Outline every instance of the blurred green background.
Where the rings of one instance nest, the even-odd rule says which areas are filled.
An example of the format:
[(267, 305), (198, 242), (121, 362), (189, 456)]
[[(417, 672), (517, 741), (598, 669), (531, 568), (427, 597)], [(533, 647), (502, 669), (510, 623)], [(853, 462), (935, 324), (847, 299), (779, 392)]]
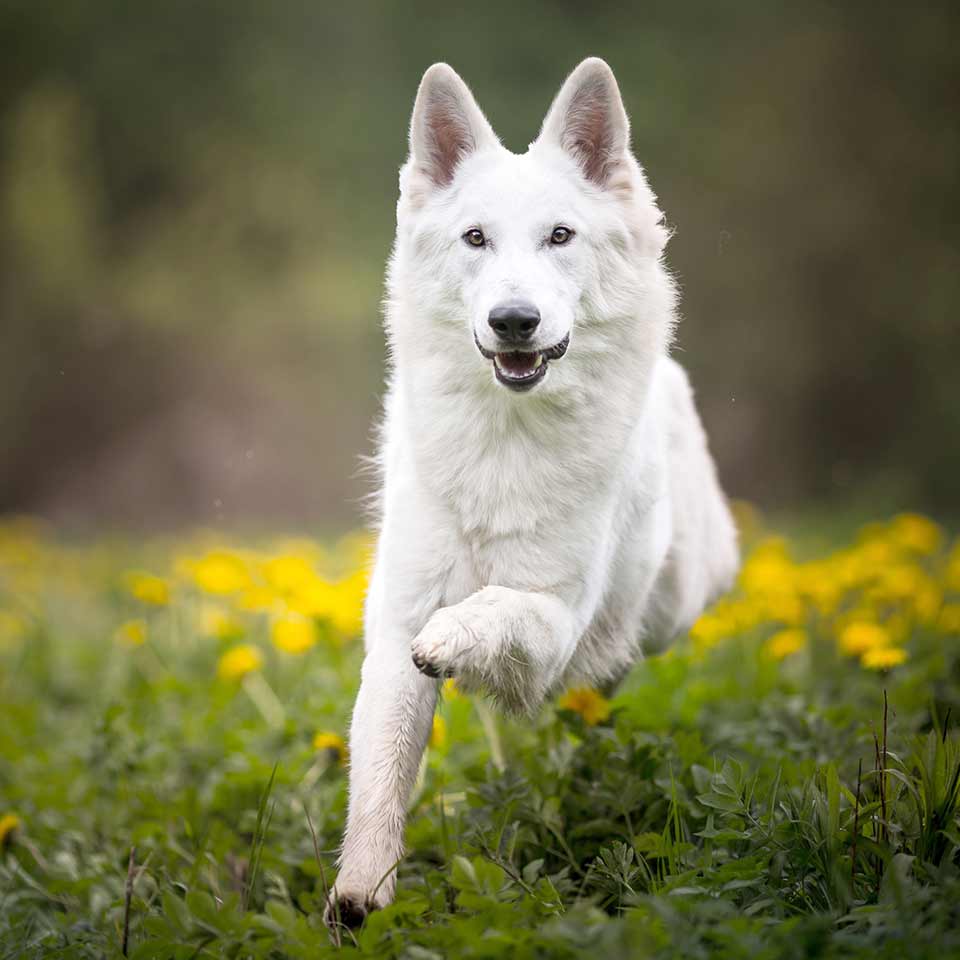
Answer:
[(676, 233), (667, 252), (684, 294), (677, 356), (690, 369), (726, 489), (769, 508), (867, 500), (956, 514), (960, 455), (958, 195), (960, 5), (953, 3), (581, 2), (485, 4), (251, 2), (247, 0), (55, 3), (50, 0), (0, 0), (0, 509), (40, 513), (67, 527), (161, 528), (184, 525), (305, 524), (331, 529), (357, 522), (366, 483), (357, 473), (382, 391), (381, 277), (392, 239), (397, 169), (405, 157), (407, 124), (418, 79), (429, 63), (445, 59), (464, 75), (507, 147), (524, 150), (565, 74), (585, 55), (601, 55), (614, 66), (633, 125), (633, 143)]

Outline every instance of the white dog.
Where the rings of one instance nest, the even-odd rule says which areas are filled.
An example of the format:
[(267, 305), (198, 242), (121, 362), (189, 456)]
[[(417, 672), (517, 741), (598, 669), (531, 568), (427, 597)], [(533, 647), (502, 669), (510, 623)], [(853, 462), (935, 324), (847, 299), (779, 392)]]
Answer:
[(612, 686), (646, 650), (659, 648), (693, 622), (707, 603), (730, 585), (738, 564), (735, 532), (683, 369), (668, 357), (677, 291), (661, 259), (669, 232), (630, 146), (628, 122), (614, 76), (605, 61), (588, 58), (568, 77), (528, 152), (516, 156), (501, 145), (462, 79), (446, 64), (435, 64), (422, 78), (411, 121), (409, 159), (401, 170), (397, 236), (388, 272), (386, 321), (392, 364), (380, 453), (382, 522), (366, 610), (366, 656), (352, 723), (349, 810), (337, 881), (326, 912), (351, 926), (393, 899), (408, 799), (430, 731), (441, 677), (452, 676), (465, 690), (485, 690), (509, 711), (530, 711), (569, 684)]

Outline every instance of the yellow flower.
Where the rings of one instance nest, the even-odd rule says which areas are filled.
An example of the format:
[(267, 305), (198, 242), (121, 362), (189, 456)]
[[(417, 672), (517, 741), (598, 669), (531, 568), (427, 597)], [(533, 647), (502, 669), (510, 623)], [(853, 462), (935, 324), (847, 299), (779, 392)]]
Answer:
[(896, 544), (907, 551), (923, 555), (933, 554), (937, 551), (942, 541), (942, 532), (939, 526), (927, 517), (917, 514), (906, 513), (896, 516), (890, 526), (890, 536)]
[(958, 540), (951, 551), (944, 574), (943, 584), (949, 591), (960, 593), (960, 540)]
[(708, 612), (701, 615), (690, 629), (689, 634), (691, 639), (698, 650), (707, 649), (717, 644), (720, 640), (734, 632), (732, 625), (714, 613)]
[(939, 589), (931, 579), (919, 588), (912, 601), (913, 608), (916, 616), (921, 623), (928, 625), (935, 624), (942, 605), (943, 596)]
[(794, 628), (779, 631), (767, 640), (763, 648), (764, 653), (771, 658), (779, 660), (798, 652), (806, 647), (808, 640), (806, 630)]
[(887, 670), (904, 662), (908, 658), (905, 649), (893, 647), (881, 647), (866, 650), (861, 657), (861, 664), (868, 669), (879, 670)]
[(457, 685), (455, 678), (447, 678), (442, 685), (442, 693), (444, 698), (448, 700), (452, 700), (464, 697), (464, 695)]
[(744, 591), (749, 594), (782, 593), (794, 588), (797, 569), (790, 556), (786, 542), (779, 538), (771, 538), (758, 545), (744, 563), (739, 580)]
[(367, 569), (365, 567), (335, 583), (338, 601), (331, 618), (333, 625), (344, 637), (351, 638), (359, 635), (362, 629), (364, 601), (369, 578)]
[(347, 758), (347, 747), (343, 738), (337, 734), (329, 731), (323, 731), (316, 733), (313, 742), (313, 746), (316, 751), (326, 753), (329, 760), (335, 760), (338, 764), (343, 765)]
[(221, 679), (230, 680), (240, 679), (249, 673), (258, 670), (262, 666), (263, 658), (259, 649), (251, 644), (239, 644), (224, 653), (218, 661), (217, 673)]
[(115, 641), (122, 645), (130, 647), (134, 647), (142, 645), (147, 640), (147, 625), (144, 619), (131, 619), (118, 626), (114, 634)]
[(278, 596), (269, 588), (255, 585), (244, 590), (236, 602), (236, 606), (241, 610), (253, 612), (269, 612), (278, 604)]
[(802, 624), (806, 618), (806, 610), (801, 600), (796, 594), (784, 592), (773, 594), (765, 598), (762, 605), (767, 619), (794, 626)]
[(267, 583), (277, 591), (284, 594), (293, 594), (317, 577), (310, 563), (304, 556), (287, 554), (270, 558), (262, 564), (262, 570)]
[(858, 656), (868, 651), (889, 647), (891, 642), (890, 636), (887, 630), (879, 624), (861, 621), (848, 624), (841, 632), (839, 638), (839, 645), (842, 652), (848, 655)]
[(447, 726), (443, 717), (437, 714), (433, 717), (433, 722), (428, 744), (432, 748), (441, 748), (446, 744), (447, 736)]
[(890, 602), (912, 601), (919, 604), (921, 610), (939, 605), (939, 591), (935, 584), (922, 568), (914, 564), (894, 564), (884, 569), (879, 575), (878, 581), (868, 592), (871, 599), (879, 603)]
[(192, 576), (195, 583), (202, 591), (217, 595), (227, 595), (240, 592), (252, 586), (252, 581), (244, 558), (235, 553), (224, 550), (213, 550), (198, 560), (188, 560), (183, 566)]
[(220, 606), (210, 603), (202, 606), (199, 612), (197, 627), (202, 636), (214, 637), (221, 640), (235, 639), (245, 632), (244, 624)]
[(591, 688), (574, 688), (567, 691), (559, 700), (559, 706), (564, 709), (579, 713), (587, 724), (594, 725), (607, 719), (610, 713), (609, 701), (597, 691)]
[(4, 849), (12, 843), (16, 832), (20, 828), (21, 824), (19, 817), (12, 813), (8, 813), (0, 817), (0, 850)]
[(315, 576), (302, 584), (290, 600), (290, 606), (299, 613), (328, 621), (333, 626), (336, 637), (341, 640), (351, 638), (359, 634), (362, 623), (363, 602), (367, 581), (366, 571), (358, 572), (335, 583), (331, 583)]
[(960, 635), (960, 602), (943, 605), (937, 623), (937, 631), (946, 634), (955, 634)]
[(125, 578), (127, 588), (131, 595), (143, 603), (158, 606), (166, 606), (170, 601), (170, 587), (168, 581), (160, 577), (147, 573), (132, 571), (127, 574)]
[(276, 619), (273, 623), (271, 629), (271, 638), (273, 643), (278, 649), (291, 654), (303, 654), (317, 643), (316, 623), (311, 619), (294, 615), (286, 615)]
[(288, 598), (290, 607), (305, 616), (327, 619), (336, 603), (335, 591), (333, 585), (318, 576), (313, 576), (300, 584), (294, 594)]

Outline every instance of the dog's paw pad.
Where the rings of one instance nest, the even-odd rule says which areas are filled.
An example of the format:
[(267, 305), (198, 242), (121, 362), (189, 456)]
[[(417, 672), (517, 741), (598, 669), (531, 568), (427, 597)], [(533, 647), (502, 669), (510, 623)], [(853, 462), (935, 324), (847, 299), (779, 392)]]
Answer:
[(413, 663), (421, 673), (430, 678), (439, 678), (447, 673), (418, 652), (413, 652), (412, 657)]

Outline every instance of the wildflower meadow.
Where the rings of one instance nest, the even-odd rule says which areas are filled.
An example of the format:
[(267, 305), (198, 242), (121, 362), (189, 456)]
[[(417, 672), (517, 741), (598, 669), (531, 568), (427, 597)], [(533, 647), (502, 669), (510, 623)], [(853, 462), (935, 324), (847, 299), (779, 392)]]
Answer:
[(605, 958), (960, 957), (960, 540), (925, 516), (902, 514), (830, 542), (775, 536), (749, 507), (739, 508), (745, 562), (738, 582), (673, 648), (640, 664), (617, 691), (569, 690), (532, 718), (506, 718), (447, 680), (414, 796), (396, 903), (333, 939), (321, 922), (325, 891), (333, 881), (345, 809), (348, 724), (362, 657), (361, 616), (372, 541), (364, 532), (329, 543), (310, 539), (229, 541), (211, 532), (134, 544), (128, 540), (67, 541), (28, 518), (0, 523), (0, 957), (305, 958), (358, 955), (381, 958), (577, 958), (599, 950)]

